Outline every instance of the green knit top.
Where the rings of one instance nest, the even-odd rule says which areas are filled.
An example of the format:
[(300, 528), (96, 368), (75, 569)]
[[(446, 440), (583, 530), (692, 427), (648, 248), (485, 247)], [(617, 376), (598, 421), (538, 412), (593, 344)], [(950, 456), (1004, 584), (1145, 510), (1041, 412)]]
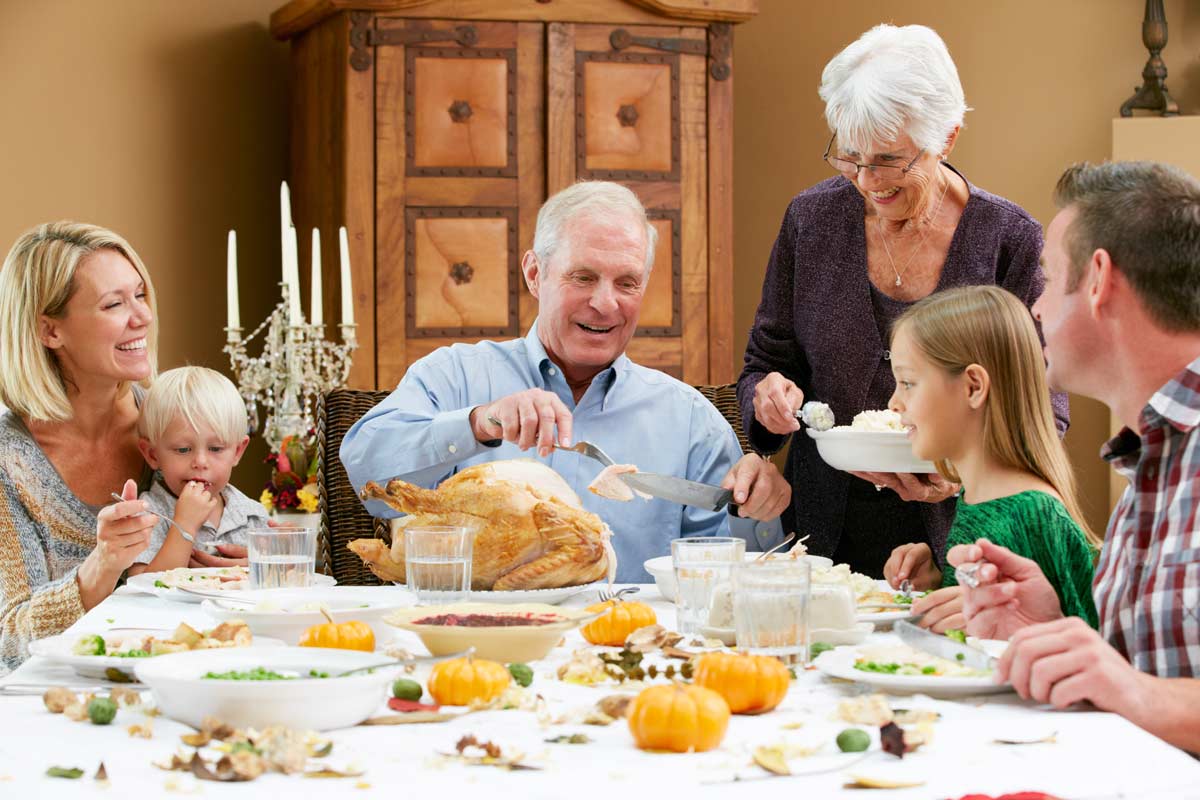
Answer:
[[(960, 494), (954, 521), (947, 536), (947, 549), (959, 544), (973, 544), (978, 538), (985, 538), (1037, 563), (1058, 595), (1065, 616), (1079, 616), (1095, 629), (1099, 624), (1092, 592), (1095, 551), (1076, 522), (1072, 519), (1060, 500), (1042, 491), (1030, 490), (976, 504), (968, 504)], [(954, 568), (947, 563), (944, 567), (943, 586), (957, 585)]]

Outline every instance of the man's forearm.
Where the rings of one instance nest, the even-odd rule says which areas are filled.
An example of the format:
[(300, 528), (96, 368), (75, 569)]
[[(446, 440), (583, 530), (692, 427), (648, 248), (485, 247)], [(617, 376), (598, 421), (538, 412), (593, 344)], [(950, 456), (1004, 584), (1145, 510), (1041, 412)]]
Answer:
[(1130, 708), (1121, 710), (1122, 715), (1142, 728), (1175, 746), (1194, 754), (1200, 754), (1200, 680), (1183, 678), (1163, 679), (1139, 672), (1138, 678), (1141, 688)]

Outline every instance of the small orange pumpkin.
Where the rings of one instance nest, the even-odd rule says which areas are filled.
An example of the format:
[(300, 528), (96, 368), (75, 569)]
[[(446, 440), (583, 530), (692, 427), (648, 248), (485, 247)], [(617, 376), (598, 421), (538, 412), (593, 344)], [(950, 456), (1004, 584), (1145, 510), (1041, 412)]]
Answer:
[(628, 602), (614, 599), (606, 602), (595, 604), (585, 610), (590, 613), (598, 613), (610, 608), (607, 613), (582, 628), (581, 633), (585, 640), (594, 645), (619, 646), (624, 644), (630, 633), (641, 628), (656, 624), (657, 620), (656, 614), (650, 606), (639, 602)]
[(502, 694), (511, 682), (511, 675), (505, 666), (497, 662), (469, 657), (442, 662), (434, 667), (428, 681), (428, 690), (435, 702), (442, 705), (466, 706), (476, 702), (487, 703)]
[(320, 612), (328, 622), (312, 626), (304, 631), (299, 641), (299, 646), (356, 650), (370, 652), (375, 650), (375, 634), (367, 623), (360, 621), (350, 621), (335, 623), (330, 613), (321, 607)]
[(784, 698), (790, 684), (791, 676), (786, 666), (775, 657), (722, 653), (706, 653), (695, 660), (693, 678), (695, 684), (716, 691), (725, 699), (733, 713), (762, 712), (774, 709)]
[(629, 727), (637, 747), (646, 750), (663, 750), (677, 752), (703, 752), (717, 747), (723, 739), (730, 719), (730, 708), (720, 694), (709, 689), (693, 685), (672, 684), (648, 687), (631, 702), (627, 716)]

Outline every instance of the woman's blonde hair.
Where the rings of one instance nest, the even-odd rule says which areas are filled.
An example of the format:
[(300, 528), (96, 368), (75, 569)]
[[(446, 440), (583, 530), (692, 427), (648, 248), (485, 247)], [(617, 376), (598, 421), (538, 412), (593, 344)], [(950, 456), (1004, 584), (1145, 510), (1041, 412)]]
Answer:
[(248, 433), (248, 418), (245, 404), (237, 388), (230, 379), (215, 370), (193, 366), (170, 369), (157, 377), (143, 402), (138, 422), (138, 434), (156, 445), (175, 418), (183, 417), (191, 428), (197, 432), (214, 431), (226, 445), (236, 445)]
[[(991, 382), (984, 410), (984, 442), (990, 455), (1005, 465), (1031, 473), (1051, 485), (1062, 499), (1064, 506), (1092, 544), (1098, 546), (1102, 540), (1087, 524), (1078, 500), (1073, 471), (1056, 428), (1048, 390), (1042, 346), (1029, 310), (1017, 297), (997, 286), (967, 286), (934, 294), (915, 304), (897, 319), (892, 329), (892, 339), (902, 329), (921, 353), (940, 368), (957, 377), (974, 363), (987, 371)], [(935, 462), (943, 478), (960, 483), (960, 476), (947, 460)]]
[(137, 253), (125, 239), (110, 230), (89, 224), (61, 221), (38, 226), (21, 235), (11, 248), (0, 271), (0, 401), (18, 415), (40, 421), (61, 422), (71, 419), (73, 412), (68, 399), (66, 383), (57, 358), (39, 339), (39, 321), (42, 316), (61, 318), (75, 290), (75, 274), (83, 260), (97, 251), (106, 249), (118, 252), (132, 264), (145, 285), (146, 299), (153, 316), (146, 336), (151, 375), (143, 384), (148, 386), (156, 371), (157, 343), (157, 320), (156, 297), (149, 274)]

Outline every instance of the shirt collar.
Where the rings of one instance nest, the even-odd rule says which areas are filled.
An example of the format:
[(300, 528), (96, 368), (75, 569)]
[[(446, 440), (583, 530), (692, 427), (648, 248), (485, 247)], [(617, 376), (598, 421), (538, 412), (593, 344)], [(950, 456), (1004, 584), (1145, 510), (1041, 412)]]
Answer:
[[(561, 366), (556, 364), (550, 359), (538, 334), (538, 320), (535, 319), (525, 339), (525, 347), (531, 374), (541, 376), (545, 381), (547, 370), (554, 365), (561, 376)], [(601, 405), (602, 409), (609, 392), (629, 369), (632, 362), (623, 351), (610, 366), (597, 374), (593, 380), (593, 384), (598, 385), (602, 393)]]
[[(1139, 430), (1143, 435), (1152, 428), (1161, 427), (1165, 422), (1182, 433), (1188, 433), (1200, 424), (1200, 356), (1153, 394), (1139, 416)], [(1101, 448), (1101, 457), (1119, 469), (1132, 467), (1137, 462), (1141, 445), (1141, 436), (1126, 425)]]
[(1200, 425), (1200, 357), (1198, 357), (1154, 394), (1141, 414), (1141, 424), (1143, 429), (1157, 423), (1159, 417), (1180, 431), (1186, 433)]

